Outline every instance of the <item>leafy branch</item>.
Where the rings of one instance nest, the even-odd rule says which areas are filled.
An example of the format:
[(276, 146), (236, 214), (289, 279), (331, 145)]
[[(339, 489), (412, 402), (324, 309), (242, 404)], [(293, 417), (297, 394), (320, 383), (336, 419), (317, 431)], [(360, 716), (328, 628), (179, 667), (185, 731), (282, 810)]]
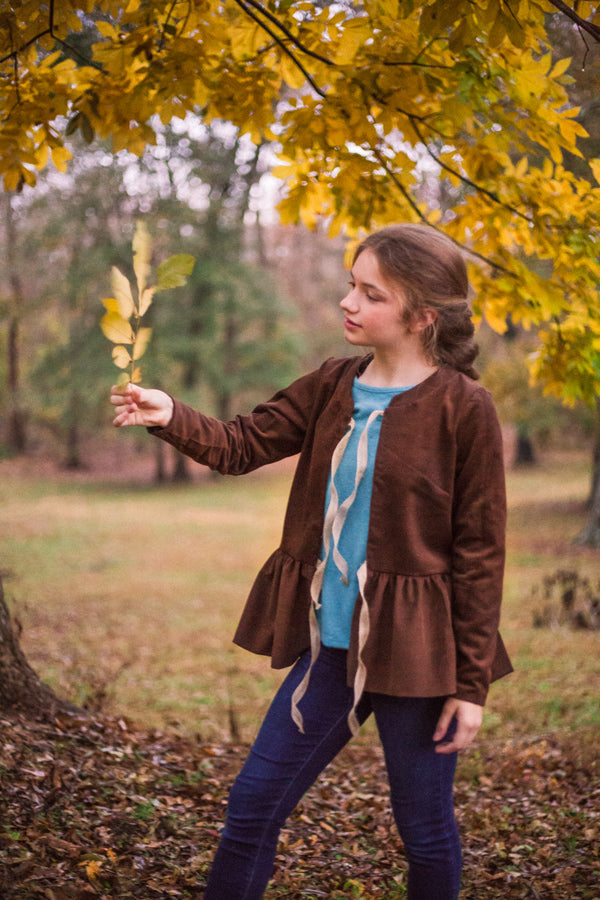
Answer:
[[(43, 38), (49, 36), (61, 46), (79, 58), (83, 64), (97, 69), (98, 71), (103, 72), (103, 68), (97, 62), (81, 53), (78, 48), (63, 38), (59, 37), (56, 31), (55, 20), (55, 0), (50, 0), (48, 11), (48, 25), (19, 46), (0, 58), (0, 65), (12, 59), (16, 68), (18, 65), (18, 58), (20, 54)], [(12, 36), (11, 23), (8, 13), (6, 16), (7, 26), (11, 34), (11, 44), (12, 42)]]
[(113, 296), (102, 300), (106, 311), (100, 322), (100, 326), (105, 336), (115, 345), (112, 350), (112, 357), (115, 364), (122, 372), (117, 381), (117, 386), (123, 388), (130, 382), (135, 383), (141, 381), (141, 371), (138, 362), (145, 352), (152, 333), (152, 328), (142, 325), (142, 320), (152, 303), (155, 293), (184, 285), (194, 266), (194, 257), (188, 254), (174, 254), (158, 266), (156, 284), (148, 285), (151, 269), (152, 243), (145, 224), (139, 221), (136, 226), (132, 244), (133, 254), (133, 267), (136, 278), (135, 291), (126, 276), (114, 265), (111, 271), (111, 281)]
[(596, 41), (600, 42), (600, 27), (592, 22), (587, 21), (578, 15), (577, 11), (561, 0), (548, 0), (552, 5), (577, 25), (579, 29), (585, 31), (593, 37)]

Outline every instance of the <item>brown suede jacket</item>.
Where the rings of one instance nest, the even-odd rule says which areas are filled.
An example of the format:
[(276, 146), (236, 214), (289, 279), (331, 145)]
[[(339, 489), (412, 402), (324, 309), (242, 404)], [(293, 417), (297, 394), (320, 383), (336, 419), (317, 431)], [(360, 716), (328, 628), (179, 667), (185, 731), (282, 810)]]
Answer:
[[(367, 672), (365, 690), (400, 696), (450, 696), (484, 705), (490, 681), (513, 671), (498, 630), (503, 579), (506, 506), (501, 432), (490, 395), (480, 384), (446, 365), (409, 391), (396, 396), (384, 413), (375, 464), (367, 550), (367, 578), (365, 593), (371, 626), (362, 656)], [(195, 460), (225, 474), (242, 474), (285, 457), (300, 454), (287, 508), (281, 544), (257, 574), (233, 641), (248, 650), (270, 656), (273, 668), (289, 667), (309, 646), (310, 585), (321, 550), (326, 490), (332, 453), (347, 429), (353, 411), (352, 382), (371, 360), (368, 356), (328, 360), (316, 371), (301, 378), (250, 413), (225, 423), (201, 414), (176, 401), (170, 425), (149, 430)], [(348, 680), (351, 685), (357, 668), (357, 615), (355, 611), (349, 655)]]

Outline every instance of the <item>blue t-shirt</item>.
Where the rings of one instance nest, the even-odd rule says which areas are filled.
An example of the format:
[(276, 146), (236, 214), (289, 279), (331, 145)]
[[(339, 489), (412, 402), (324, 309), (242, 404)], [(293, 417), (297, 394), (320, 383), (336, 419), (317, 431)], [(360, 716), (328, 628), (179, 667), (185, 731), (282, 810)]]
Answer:
[[(374, 464), (383, 414), (393, 397), (409, 388), (382, 388), (363, 384), (355, 379), (353, 385), (354, 412), (351, 424), (345, 436), (347, 442), (337, 469), (330, 476), (326, 498), (326, 511), (335, 516), (324, 573), (321, 595), (321, 604), (317, 612), (323, 646), (348, 648), (354, 607), (359, 593), (357, 573), (366, 558), (366, 553)], [(321, 553), (321, 560), (326, 556), (325, 541)]]

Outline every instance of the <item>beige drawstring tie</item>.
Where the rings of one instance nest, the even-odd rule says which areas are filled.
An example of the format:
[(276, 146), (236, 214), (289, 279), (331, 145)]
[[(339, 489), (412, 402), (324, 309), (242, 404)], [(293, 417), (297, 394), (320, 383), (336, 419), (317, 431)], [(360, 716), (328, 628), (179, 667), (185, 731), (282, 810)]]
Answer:
[[(324, 558), (319, 560), (310, 587), (311, 602), (309, 616), (311, 660), (308, 670), (292, 695), (292, 719), (304, 734), (303, 718), (298, 706), (308, 687), (313, 666), (319, 654), (321, 645), (320, 632), (316, 612), (321, 606), (321, 593), (325, 569), (333, 540), (332, 556), (344, 585), (348, 586), (348, 565), (338, 548), (340, 536), (349, 510), (356, 497), (358, 488), (367, 468), (368, 458), (368, 430), (374, 419), (383, 415), (383, 411), (377, 410), (371, 413), (359, 440), (357, 451), (357, 464), (353, 491), (340, 506), (335, 482), (335, 477), (356, 423), (351, 419), (349, 428), (336, 447), (332, 456), (330, 482), (330, 502), (326, 512), (323, 533)], [(354, 692), (353, 705), (348, 716), (348, 723), (353, 736), (360, 728), (355, 710), (363, 692), (366, 679), (366, 667), (361, 656), (369, 633), (369, 612), (365, 594), (367, 567), (364, 560), (357, 573), (361, 606), (359, 615), (358, 634), (358, 663), (354, 681)]]

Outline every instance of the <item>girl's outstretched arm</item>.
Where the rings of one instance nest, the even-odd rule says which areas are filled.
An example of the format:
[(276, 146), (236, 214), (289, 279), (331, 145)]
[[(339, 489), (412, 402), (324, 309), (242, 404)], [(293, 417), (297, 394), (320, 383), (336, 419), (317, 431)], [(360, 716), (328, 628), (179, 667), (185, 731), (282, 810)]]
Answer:
[(116, 427), (133, 425), (166, 427), (170, 422), (173, 411), (173, 401), (169, 395), (162, 391), (154, 389), (145, 389), (131, 383), (122, 391), (115, 386), (112, 387), (110, 401), (116, 408), (113, 423)]

